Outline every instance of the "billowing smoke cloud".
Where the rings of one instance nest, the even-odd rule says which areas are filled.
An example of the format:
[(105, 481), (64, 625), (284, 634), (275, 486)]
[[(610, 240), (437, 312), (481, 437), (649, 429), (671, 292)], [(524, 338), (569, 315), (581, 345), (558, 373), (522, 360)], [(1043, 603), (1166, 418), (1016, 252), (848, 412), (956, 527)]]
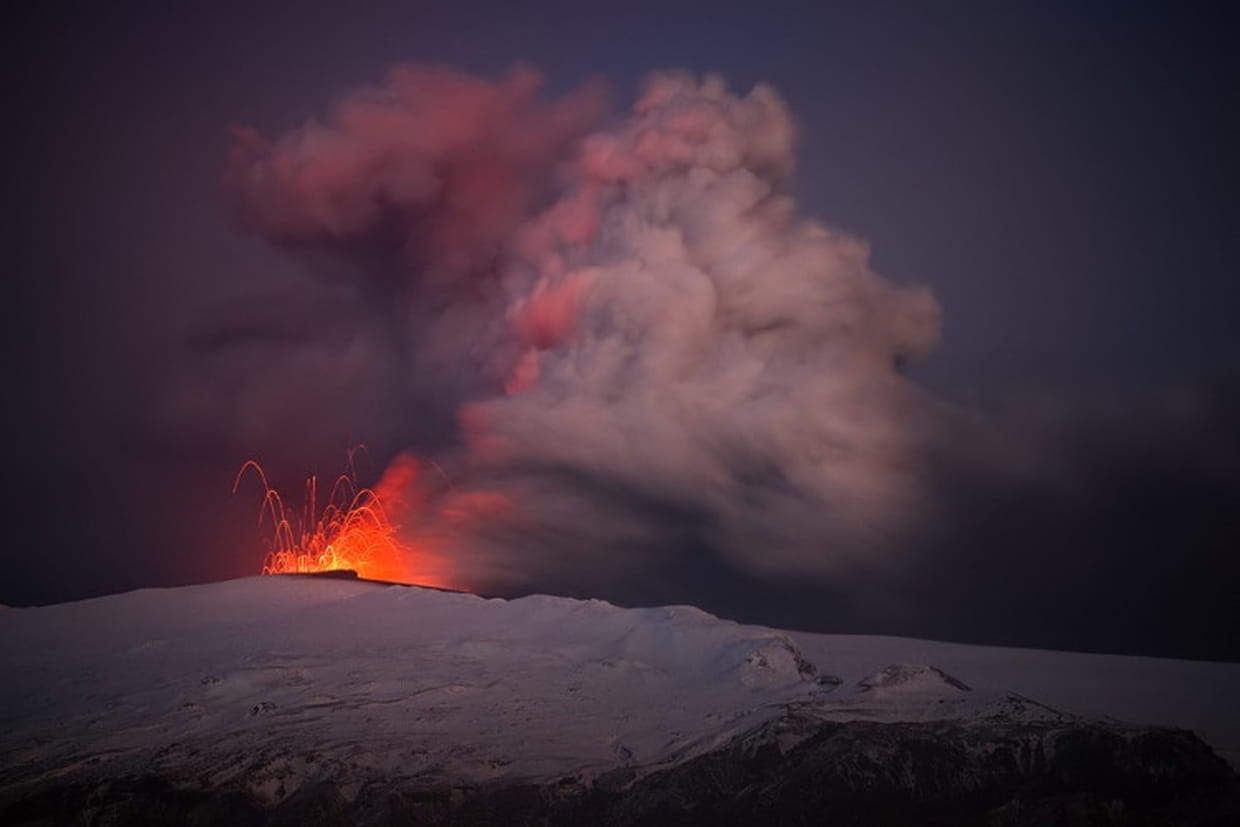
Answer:
[(604, 592), (675, 570), (682, 555), (706, 553), (764, 577), (827, 579), (882, 564), (924, 510), (924, 435), (936, 404), (901, 375), (900, 366), (934, 347), (939, 309), (927, 290), (895, 286), (871, 271), (864, 243), (799, 215), (787, 187), (795, 162), (795, 126), (784, 102), (766, 86), (736, 96), (718, 79), (667, 73), (651, 79), (628, 115), (603, 124), (600, 91), (589, 86), (553, 103), (538, 98), (536, 76), (518, 70), (496, 85), (441, 69), (401, 68), (382, 89), (358, 91), (339, 102), (328, 121), (310, 123), (272, 143), (242, 132), (229, 165), (228, 189), (247, 228), (302, 255), (333, 282), (352, 284), (389, 353), (374, 357), (394, 365), (400, 439), (443, 464), (452, 485), (434, 482), (417, 533), (446, 535), (462, 579), (475, 586)]
[(301, 256), (331, 287), (352, 284), (360, 295), (332, 298), (339, 307), (363, 303), (369, 328), (356, 331), (354, 341), (365, 340), (371, 363), (389, 365), (397, 386), (389, 405), (406, 423), (394, 427), (425, 449), (434, 447), (454, 429), (456, 405), (464, 398), (486, 392), (476, 359), (508, 301), (500, 288), (504, 253), (517, 228), (554, 198), (556, 165), (602, 114), (605, 99), (598, 84), (587, 85), (553, 104), (538, 99), (539, 77), (529, 69), (516, 69), (497, 85), (443, 68), (400, 67), (392, 71), (384, 88), (360, 90), (339, 100), (326, 123), (314, 121), (270, 144), (249, 130), (239, 130), (224, 182), (244, 226)]

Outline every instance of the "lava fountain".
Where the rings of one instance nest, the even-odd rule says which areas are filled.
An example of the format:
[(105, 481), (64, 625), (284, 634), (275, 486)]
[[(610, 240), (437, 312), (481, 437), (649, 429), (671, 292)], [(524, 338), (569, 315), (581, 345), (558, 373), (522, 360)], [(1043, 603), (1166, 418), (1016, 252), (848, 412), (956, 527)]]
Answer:
[(412, 491), (419, 471), (419, 462), (407, 453), (395, 456), (374, 488), (358, 486), (353, 455), (350, 451), (347, 470), (336, 478), (320, 510), (318, 477), (307, 478), (301, 515), (285, 505), (284, 497), (270, 485), (262, 466), (255, 459), (244, 462), (232, 486), (235, 495), (248, 471), (255, 474), (264, 491), (259, 517), (260, 526), (269, 519), (274, 527), (262, 569), (263, 574), (309, 573), (336, 570), (353, 570), (362, 578), (442, 588), (454, 588), (442, 566), (442, 558), (402, 540), (398, 535), (401, 525), (394, 521), (408, 516), (412, 509), (406, 492)]

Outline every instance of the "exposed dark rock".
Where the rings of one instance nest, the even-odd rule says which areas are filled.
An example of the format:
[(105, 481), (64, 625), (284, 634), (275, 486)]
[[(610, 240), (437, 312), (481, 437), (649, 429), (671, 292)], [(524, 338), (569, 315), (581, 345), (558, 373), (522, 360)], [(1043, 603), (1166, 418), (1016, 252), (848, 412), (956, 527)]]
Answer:
[(1240, 825), (1240, 783), (1231, 769), (1191, 732), (1076, 721), (1006, 721), (995, 719), (916, 723), (828, 722), (792, 708), (787, 714), (696, 758), (641, 777), (624, 767), (589, 782), (571, 777), (552, 784), (510, 784), (481, 788), (428, 785), (409, 778), (365, 778), (351, 798), (341, 792), (345, 782), (305, 784), (277, 804), (266, 806), (235, 789), (194, 789), (162, 777), (118, 778), (46, 789), (0, 808), (3, 824), (88, 824), (111, 825), (186, 824), (453, 824), (750, 825), (754, 824), (927, 825), (1002, 827), (1125, 825)]

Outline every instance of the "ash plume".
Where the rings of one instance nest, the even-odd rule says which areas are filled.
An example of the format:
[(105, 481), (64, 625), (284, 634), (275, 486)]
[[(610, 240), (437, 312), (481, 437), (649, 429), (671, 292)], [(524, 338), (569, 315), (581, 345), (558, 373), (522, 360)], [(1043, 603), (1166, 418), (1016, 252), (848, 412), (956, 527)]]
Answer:
[(413, 534), (440, 538), (463, 582), (478, 588), (537, 588), (604, 594), (672, 575), (686, 554), (705, 554), (766, 578), (829, 580), (884, 565), (926, 512), (925, 447), (941, 404), (905, 378), (900, 366), (930, 351), (939, 336), (939, 307), (926, 289), (893, 285), (870, 269), (865, 243), (799, 214), (788, 187), (795, 165), (795, 124), (783, 100), (768, 86), (735, 95), (720, 78), (671, 73), (652, 76), (628, 114), (603, 120), (603, 93), (589, 85), (555, 102), (540, 99), (536, 75), (521, 69), (495, 84), (446, 70), (402, 67), (383, 86), (347, 95), (324, 122), (315, 121), (270, 143), (249, 131), (239, 133), (226, 176), (227, 190), (245, 227), (308, 261), (332, 290), (350, 284), (378, 335), (374, 358), (393, 367), (394, 440), (440, 462), (450, 483), (427, 479)]

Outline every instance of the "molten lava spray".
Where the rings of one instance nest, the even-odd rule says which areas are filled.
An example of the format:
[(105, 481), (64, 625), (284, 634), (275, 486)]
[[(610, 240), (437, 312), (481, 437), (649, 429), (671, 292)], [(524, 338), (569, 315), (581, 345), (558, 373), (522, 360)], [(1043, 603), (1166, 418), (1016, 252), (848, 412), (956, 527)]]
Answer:
[(280, 493), (270, 485), (261, 465), (253, 459), (243, 464), (233, 485), (234, 494), (247, 472), (253, 471), (265, 491), (259, 517), (260, 526), (269, 517), (274, 529), (262, 570), (262, 574), (309, 573), (336, 570), (354, 570), (362, 578), (439, 587), (451, 587), (441, 561), (433, 560), (425, 551), (398, 538), (399, 521), (412, 513), (410, 494), (414, 489), (420, 467), (416, 459), (405, 453), (394, 458), (374, 488), (359, 487), (352, 453), (346, 471), (337, 477), (320, 511), (318, 478), (312, 476), (306, 480), (303, 509), (300, 516), (286, 506)]

